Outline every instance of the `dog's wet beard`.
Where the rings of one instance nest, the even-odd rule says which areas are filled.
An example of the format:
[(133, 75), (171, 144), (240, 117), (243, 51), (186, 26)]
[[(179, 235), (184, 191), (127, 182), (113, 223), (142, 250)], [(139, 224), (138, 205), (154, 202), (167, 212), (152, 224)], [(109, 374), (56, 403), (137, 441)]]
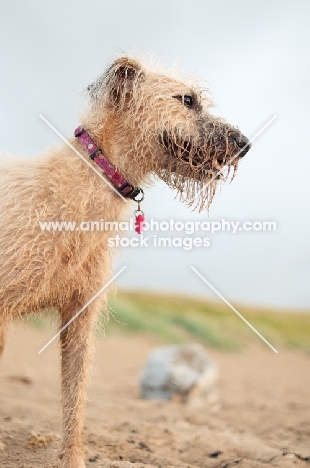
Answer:
[(206, 144), (198, 146), (193, 139), (185, 138), (182, 143), (176, 136), (164, 131), (159, 138), (159, 142), (164, 150), (165, 163), (163, 168), (159, 170), (158, 175), (163, 180), (172, 188), (177, 190), (179, 198), (188, 206), (193, 206), (201, 211), (206, 208), (209, 209), (217, 188), (222, 181), (226, 181), (235, 177), (239, 158), (234, 159), (233, 154), (238, 152), (229, 144), (229, 139), (220, 139), (216, 141), (212, 138)]

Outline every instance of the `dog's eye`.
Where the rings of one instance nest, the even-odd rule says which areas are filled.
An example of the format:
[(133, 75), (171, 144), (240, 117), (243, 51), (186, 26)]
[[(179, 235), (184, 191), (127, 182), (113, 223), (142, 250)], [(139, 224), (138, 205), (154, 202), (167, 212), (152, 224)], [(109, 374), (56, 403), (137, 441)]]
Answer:
[(177, 99), (181, 102), (186, 106), (192, 109), (194, 102), (193, 98), (189, 95), (183, 95), (185, 96), (179, 95), (175, 96), (172, 96)]
[(188, 107), (192, 107), (193, 105), (193, 98), (191, 96), (187, 95), (185, 95), (183, 99), (184, 105), (186, 105)]

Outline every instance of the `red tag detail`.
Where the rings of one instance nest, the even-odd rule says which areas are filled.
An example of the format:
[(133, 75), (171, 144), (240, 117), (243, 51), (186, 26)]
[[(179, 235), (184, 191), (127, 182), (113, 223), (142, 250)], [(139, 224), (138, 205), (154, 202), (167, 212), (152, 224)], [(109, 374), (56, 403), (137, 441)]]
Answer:
[(144, 225), (144, 221), (145, 219), (143, 215), (140, 214), (136, 216), (135, 223), (135, 232), (139, 233), (137, 234), (141, 234), (143, 233)]

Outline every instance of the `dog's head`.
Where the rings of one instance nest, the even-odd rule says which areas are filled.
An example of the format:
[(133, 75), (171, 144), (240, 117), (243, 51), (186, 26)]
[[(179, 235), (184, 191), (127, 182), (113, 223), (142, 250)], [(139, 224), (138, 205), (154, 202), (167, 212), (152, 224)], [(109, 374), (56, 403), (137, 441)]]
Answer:
[[(218, 184), (222, 180), (227, 178), (231, 168), (235, 174), (238, 162), (250, 148), (249, 140), (236, 128), (210, 112), (213, 104), (207, 92), (203, 91), (195, 82), (182, 81), (165, 73), (143, 67), (138, 61), (127, 57), (120, 57), (99, 78), (88, 87), (91, 103), (90, 110), (92, 123), (96, 122), (96, 139), (103, 149), (108, 145), (112, 154), (117, 154), (117, 163), (130, 176), (140, 183), (145, 176), (154, 173), (179, 192), (182, 200), (189, 205), (198, 204), (200, 209), (210, 204)], [(194, 196), (199, 192), (199, 197)]]

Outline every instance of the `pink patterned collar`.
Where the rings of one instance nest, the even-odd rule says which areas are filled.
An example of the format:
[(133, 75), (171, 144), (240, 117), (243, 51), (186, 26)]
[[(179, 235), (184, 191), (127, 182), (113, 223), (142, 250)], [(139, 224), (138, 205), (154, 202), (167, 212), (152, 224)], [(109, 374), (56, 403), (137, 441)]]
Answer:
[(127, 198), (137, 201), (135, 197), (143, 196), (143, 191), (140, 187), (135, 187), (126, 180), (114, 167), (107, 159), (99, 148), (97, 147), (92, 139), (85, 129), (81, 125), (75, 129), (74, 134), (75, 136), (87, 151), (90, 157), (100, 168), (110, 180), (120, 194)]

